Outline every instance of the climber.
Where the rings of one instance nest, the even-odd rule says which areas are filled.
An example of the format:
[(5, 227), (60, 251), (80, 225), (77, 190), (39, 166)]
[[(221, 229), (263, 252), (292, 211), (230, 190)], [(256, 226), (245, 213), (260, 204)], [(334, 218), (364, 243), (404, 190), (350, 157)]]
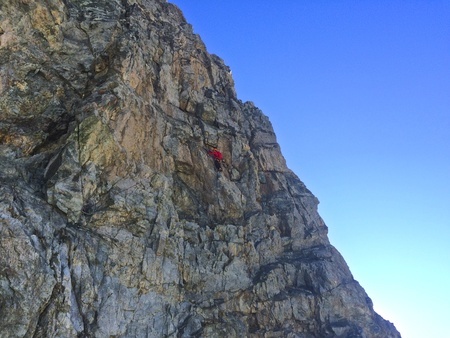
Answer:
[(223, 156), (221, 152), (217, 150), (217, 147), (214, 147), (207, 152), (213, 157), (216, 168), (218, 171), (222, 171), (222, 163), (224, 163)]

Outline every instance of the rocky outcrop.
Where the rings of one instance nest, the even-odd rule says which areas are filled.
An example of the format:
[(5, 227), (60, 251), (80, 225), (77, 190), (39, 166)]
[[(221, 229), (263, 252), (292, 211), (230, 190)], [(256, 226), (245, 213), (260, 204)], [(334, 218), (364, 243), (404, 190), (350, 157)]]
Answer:
[[(211, 55), (175, 6), (160, 0), (1, 0), (0, 15), (0, 337), (401, 337), (394, 327), (374, 312), (370, 298), (353, 278), (343, 258), (327, 240), (327, 228), (317, 212), (318, 201), (286, 165), (269, 120), (251, 103), (238, 101), (229, 69), (218, 56)], [(217, 172), (206, 149), (216, 145), (223, 151), (226, 164), (222, 173)]]

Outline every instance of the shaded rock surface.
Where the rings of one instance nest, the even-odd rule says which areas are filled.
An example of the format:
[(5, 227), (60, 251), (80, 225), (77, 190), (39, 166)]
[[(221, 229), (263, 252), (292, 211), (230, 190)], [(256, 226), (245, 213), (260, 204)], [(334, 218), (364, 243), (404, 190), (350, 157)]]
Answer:
[[(0, 337), (401, 337), (393, 325), (375, 313), (370, 299), (352, 275), (342, 257), (327, 240), (327, 228), (317, 212), (317, 200), (292, 171), (287, 168), (268, 118), (253, 103), (238, 101), (229, 69), (219, 57), (210, 54), (176, 7), (162, 0), (1, 0), (0, 11)], [(206, 149), (216, 145), (223, 151), (226, 163), (223, 173), (217, 173)]]

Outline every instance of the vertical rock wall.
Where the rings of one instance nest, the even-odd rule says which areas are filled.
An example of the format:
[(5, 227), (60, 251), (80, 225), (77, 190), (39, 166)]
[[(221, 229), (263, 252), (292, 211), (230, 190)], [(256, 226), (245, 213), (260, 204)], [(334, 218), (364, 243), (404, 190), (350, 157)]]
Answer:
[[(1, 0), (0, 11), (0, 337), (394, 337), (401, 337), (393, 325), (374, 313), (371, 300), (353, 278), (344, 260), (327, 240), (327, 228), (317, 212), (318, 201), (286, 165), (269, 120), (251, 103), (238, 101), (229, 69), (218, 56), (211, 55), (175, 6), (160, 0)], [(226, 163), (223, 173), (218, 173), (206, 149), (216, 145), (223, 151)]]

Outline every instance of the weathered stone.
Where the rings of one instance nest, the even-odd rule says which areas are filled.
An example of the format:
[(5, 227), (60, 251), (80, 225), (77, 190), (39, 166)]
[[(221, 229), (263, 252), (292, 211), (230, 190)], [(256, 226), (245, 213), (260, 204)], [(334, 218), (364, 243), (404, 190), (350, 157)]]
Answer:
[[(40, 0), (34, 1), (2, 0), (0, 10), (0, 337), (380, 337), (400, 337), (394, 326), (377, 315), (368, 296), (352, 276), (344, 260), (328, 241), (326, 226), (317, 212), (318, 200), (286, 166), (269, 119), (251, 103), (238, 101), (230, 71), (220, 58), (210, 54), (176, 7), (162, 0)], [(217, 145), (225, 156), (224, 172), (217, 172), (207, 149)]]

